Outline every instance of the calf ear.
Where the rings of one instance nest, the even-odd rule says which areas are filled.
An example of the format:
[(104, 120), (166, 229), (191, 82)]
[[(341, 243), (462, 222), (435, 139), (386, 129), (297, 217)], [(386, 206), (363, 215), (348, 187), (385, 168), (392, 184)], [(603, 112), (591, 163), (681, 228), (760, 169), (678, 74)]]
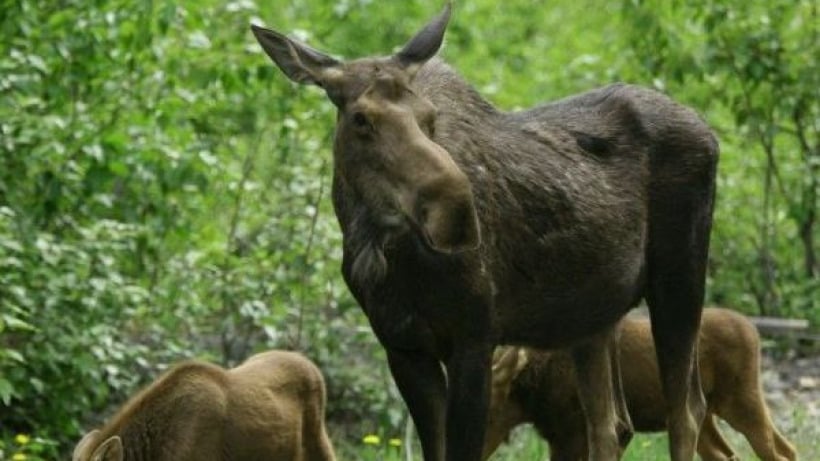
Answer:
[(514, 381), (529, 362), (529, 357), (525, 348), (508, 346), (499, 346), (494, 352), (492, 366), (493, 378), (493, 382), (503, 386), (509, 386)]
[(517, 377), (529, 363), (529, 354), (526, 348), (518, 348), (517, 359), (515, 369), (515, 377)]
[(91, 446), (98, 436), (100, 431), (98, 430), (92, 430), (83, 436), (77, 444), (74, 449), (72, 456), (72, 461), (87, 461), (92, 458), (87, 454), (90, 452)]
[(337, 60), (298, 41), (287, 37), (278, 32), (251, 24), (251, 30), (263, 49), (279, 68), (293, 81), (299, 83), (311, 83), (320, 86), (324, 86), (324, 78), (327, 70), (339, 65)]
[(493, 413), (500, 413), (509, 403), (510, 396), (513, 386), (521, 371), (527, 363), (527, 358), (526, 353), (523, 348), (510, 346), (500, 346), (495, 349), (492, 361), (490, 411)]
[(119, 436), (112, 436), (103, 442), (94, 452), (92, 457), (92, 461), (123, 461), (124, 457), (121, 439)]

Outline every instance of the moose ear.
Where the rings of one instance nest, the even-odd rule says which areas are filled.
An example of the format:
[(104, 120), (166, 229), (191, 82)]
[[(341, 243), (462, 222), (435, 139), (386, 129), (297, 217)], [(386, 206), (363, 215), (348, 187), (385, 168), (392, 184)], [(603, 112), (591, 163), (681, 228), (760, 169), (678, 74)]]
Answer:
[(401, 66), (405, 68), (408, 73), (412, 75), (428, 60), (434, 56), (438, 51), (442, 44), (445, 31), (449, 21), (452, 7), (450, 2), (448, 1), (443, 10), (412, 38), (395, 56), (395, 58)]
[(120, 436), (112, 436), (105, 440), (94, 452), (92, 457), (92, 461), (123, 461), (124, 458), (122, 442)]
[(275, 31), (255, 25), (251, 25), (252, 32), (264, 50), (279, 68), (293, 81), (299, 83), (311, 83), (320, 86), (324, 86), (323, 80), (327, 70), (339, 65), (339, 61), (316, 50), (303, 43), (285, 36)]

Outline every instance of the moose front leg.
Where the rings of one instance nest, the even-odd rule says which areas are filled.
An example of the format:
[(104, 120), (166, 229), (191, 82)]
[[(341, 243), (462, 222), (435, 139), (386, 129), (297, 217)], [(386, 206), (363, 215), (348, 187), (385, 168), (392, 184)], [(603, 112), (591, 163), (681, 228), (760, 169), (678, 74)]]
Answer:
[(614, 385), (614, 375), (609, 348), (612, 344), (612, 331), (609, 329), (572, 348), (572, 353), (578, 384), (579, 399), (584, 412), (586, 425), (588, 461), (613, 461), (620, 458), (621, 450), (619, 441), (617, 399), (625, 399), (624, 395), (615, 395), (621, 388)]
[(440, 362), (434, 357), (422, 351), (409, 351), (392, 348), (387, 348), (388, 363), (394, 380), (407, 406), (416, 427), (425, 461), (445, 461), (444, 433), (445, 429), (445, 414), (447, 402), (447, 391), (446, 382)]
[(447, 449), (447, 461), (476, 461), (481, 459), (486, 427), (487, 411), (489, 404), (489, 395), (491, 371), (491, 359), (492, 347), (481, 344), (456, 350), (447, 362), (448, 392), (446, 445)]

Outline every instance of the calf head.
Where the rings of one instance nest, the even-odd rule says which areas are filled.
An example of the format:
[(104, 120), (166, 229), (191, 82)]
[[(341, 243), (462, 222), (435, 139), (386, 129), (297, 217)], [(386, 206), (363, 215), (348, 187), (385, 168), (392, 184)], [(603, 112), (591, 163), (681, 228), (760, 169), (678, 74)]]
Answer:
[(379, 225), (390, 228), (407, 226), (417, 231), (424, 241), (434, 250), (448, 253), (477, 248), (480, 241), (478, 221), (469, 180), (445, 149), (435, 141), (437, 109), (428, 99), (414, 90), (413, 80), (419, 70), (440, 48), (450, 15), (449, 3), (442, 12), (420, 31), (397, 53), (391, 56), (341, 62), (300, 42), (268, 29), (252, 25), (253, 33), (265, 51), (279, 68), (293, 81), (319, 85), (338, 109), (334, 147), (335, 176), (359, 197), (370, 210)]

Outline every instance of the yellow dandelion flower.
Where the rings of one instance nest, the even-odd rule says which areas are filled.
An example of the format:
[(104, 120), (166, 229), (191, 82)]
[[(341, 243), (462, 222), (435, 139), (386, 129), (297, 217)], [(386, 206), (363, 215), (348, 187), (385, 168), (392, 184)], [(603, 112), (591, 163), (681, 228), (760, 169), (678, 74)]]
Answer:
[(21, 453), (16, 453), (12, 456), (12, 460), (15, 461), (23, 461), (27, 460), (27, 456), (25, 454)]
[(400, 447), (402, 443), (400, 439), (396, 438), (391, 438), (388, 443), (389, 443), (390, 446), (396, 447)]
[(25, 434), (18, 434), (15, 438), (15, 442), (20, 445), (25, 445), (29, 443), (30, 441), (30, 436)]
[(369, 445), (379, 445), (380, 443), (380, 439), (378, 435), (372, 434), (367, 434), (363, 439), (363, 443)]

